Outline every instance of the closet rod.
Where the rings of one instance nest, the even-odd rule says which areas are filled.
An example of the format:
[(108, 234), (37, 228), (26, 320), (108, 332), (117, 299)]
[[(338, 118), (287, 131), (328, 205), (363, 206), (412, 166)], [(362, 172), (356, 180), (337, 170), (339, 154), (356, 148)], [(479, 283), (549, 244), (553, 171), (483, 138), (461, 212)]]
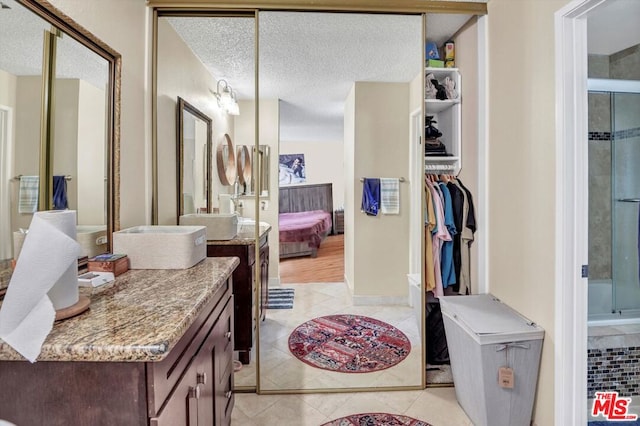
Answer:
[[(398, 177), (399, 182), (405, 182), (405, 178), (404, 177), (400, 177), (399, 179)], [(364, 178), (360, 178), (360, 182), (364, 182), (365, 178), (363, 177)]]

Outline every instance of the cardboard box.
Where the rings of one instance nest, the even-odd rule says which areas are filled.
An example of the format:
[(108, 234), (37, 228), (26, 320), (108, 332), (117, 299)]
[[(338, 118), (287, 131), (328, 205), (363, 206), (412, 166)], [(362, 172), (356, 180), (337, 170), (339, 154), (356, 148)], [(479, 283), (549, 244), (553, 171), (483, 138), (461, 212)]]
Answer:
[(117, 276), (129, 270), (129, 259), (126, 255), (120, 254), (109, 254), (105, 255), (100, 255), (90, 259), (88, 263), (88, 270), (94, 272), (110, 272)]

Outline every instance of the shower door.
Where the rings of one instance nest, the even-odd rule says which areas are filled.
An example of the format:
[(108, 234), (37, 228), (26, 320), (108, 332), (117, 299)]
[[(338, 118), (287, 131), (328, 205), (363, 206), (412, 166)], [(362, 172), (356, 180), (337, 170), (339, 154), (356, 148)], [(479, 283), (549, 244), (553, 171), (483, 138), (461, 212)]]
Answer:
[(611, 98), (612, 186), (612, 216), (613, 234), (612, 255), (613, 300), (614, 310), (622, 314), (640, 313), (639, 245), (640, 239), (640, 94), (613, 92)]

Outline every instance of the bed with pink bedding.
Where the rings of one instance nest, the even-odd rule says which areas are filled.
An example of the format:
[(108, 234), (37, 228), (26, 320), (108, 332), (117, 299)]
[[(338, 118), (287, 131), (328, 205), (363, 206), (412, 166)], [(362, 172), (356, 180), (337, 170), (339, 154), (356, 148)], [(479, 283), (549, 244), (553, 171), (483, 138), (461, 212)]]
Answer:
[(280, 188), (279, 213), (279, 228), (280, 258), (312, 255), (310, 256), (315, 257), (322, 242), (332, 231), (332, 211), (333, 207), (332, 194), (332, 184), (318, 184), (314, 185), (299, 185)]

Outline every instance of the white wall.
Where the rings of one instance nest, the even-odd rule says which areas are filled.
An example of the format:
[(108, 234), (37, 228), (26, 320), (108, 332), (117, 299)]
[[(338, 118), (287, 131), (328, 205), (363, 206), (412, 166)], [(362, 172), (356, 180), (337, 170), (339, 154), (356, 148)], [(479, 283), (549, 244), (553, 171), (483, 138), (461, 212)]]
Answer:
[(360, 181), (356, 179), (355, 170), (356, 134), (356, 86), (354, 83), (345, 101), (344, 116), (344, 176), (345, 188), (344, 199), (345, 203), (344, 218), (344, 262), (345, 280), (352, 294), (354, 293), (355, 271), (355, 250), (354, 246), (355, 224), (355, 215), (359, 214), (360, 206), (355, 199), (355, 184)]
[[(260, 101), (259, 108), (259, 118), (260, 144), (270, 146), (270, 152), (269, 165), (270, 169), (269, 184), (269, 196), (261, 196), (259, 201), (267, 203), (265, 209), (259, 211), (259, 220), (270, 224), (272, 228), (269, 235), (270, 258), (269, 275), (273, 285), (279, 281), (279, 251), (278, 202), (278, 155), (279, 133), (279, 100), (274, 99)], [(248, 145), (251, 151), (255, 142), (255, 103), (251, 101), (239, 101), (240, 115), (235, 117), (234, 128), (236, 138), (235, 142), (239, 145)], [(242, 215), (246, 217), (255, 218), (255, 197), (242, 197), (243, 204)], [(253, 168), (254, 174), (257, 169)]]
[(107, 175), (106, 162), (106, 109), (107, 101), (104, 90), (96, 87), (82, 80), (78, 80), (79, 90), (78, 111), (77, 171), (76, 188), (77, 186), (78, 225), (87, 225), (106, 224), (106, 190), (105, 179)]
[(489, 49), (489, 187), (489, 286), (492, 293), (541, 326), (546, 330), (534, 414), (534, 422), (540, 426), (552, 425), (554, 421), (554, 374), (563, 374), (554, 370), (554, 299), (555, 237), (554, 223), (555, 217), (555, 80), (553, 60), (554, 44), (554, 13), (568, 2), (567, 0), (493, 0), (488, 3)]
[(118, 52), (122, 57), (121, 114), (120, 180), (120, 216), (122, 228), (150, 223), (151, 184), (150, 153), (150, 92), (147, 39), (149, 32), (145, 25), (148, 21), (146, 4), (142, 1), (120, 0), (111, 0), (107, 2), (88, 2), (84, 0), (51, 0), (52, 4)]
[[(14, 163), (14, 175), (26, 175), (37, 176), (39, 172), (40, 132), (41, 88), (43, 79), (39, 76), (19, 76), (17, 80), (14, 136), (15, 136)], [(12, 189), (12, 222), (14, 231), (18, 228), (28, 228), (32, 218), (32, 214), (18, 214), (18, 205), (19, 182), (14, 182)]]
[[(478, 92), (479, 88), (478, 75), (478, 35), (477, 18), (473, 18), (453, 37), (455, 44), (455, 62), (461, 73), (462, 89), (461, 118), (462, 122), (461, 131), (461, 161), (462, 167), (459, 174), (461, 180), (474, 197), (475, 211), (479, 212), (485, 200), (479, 199), (478, 143), (478, 130), (479, 105)], [(476, 241), (472, 244), (470, 256), (471, 266), (471, 294), (477, 294), (479, 280), (478, 269), (478, 249), (480, 241), (486, 230), (480, 228), (475, 235)]]
[[(409, 265), (409, 209), (410, 201), (408, 184), (400, 184), (400, 215), (368, 216), (360, 212), (362, 193), (361, 177), (406, 177), (409, 158), (409, 83), (398, 83), (355, 82), (355, 101), (353, 151), (355, 155), (354, 173), (346, 183), (354, 188), (350, 199), (345, 199), (345, 215), (353, 215), (353, 252), (357, 256), (345, 259), (346, 264), (353, 261), (353, 290), (355, 298), (379, 297), (400, 299), (407, 296), (407, 276)], [(351, 143), (351, 137), (345, 136), (345, 144)], [(350, 146), (344, 151), (350, 151)]]
[(212, 167), (212, 205), (218, 207), (218, 194), (231, 192), (229, 187), (223, 187), (218, 177), (215, 161), (215, 153), (219, 144), (226, 143), (224, 135), (229, 134), (234, 143), (233, 117), (228, 115), (219, 108), (215, 99), (210, 90), (216, 90), (216, 81), (190, 49), (177, 34), (165, 18), (160, 18), (158, 28), (158, 90), (157, 94), (158, 124), (157, 142), (158, 152), (158, 196), (159, 206), (158, 223), (162, 225), (177, 224), (176, 139), (176, 114), (177, 96), (181, 97), (212, 119), (212, 152), (213, 156)]
[(78, 206), (77, 199), (77, 188), (78, 178), (77, 174), (78, 154), (78, 128), (79, 106), (79, 81), (75, 79), (57, 79), (55, 83), (55, 113), (53, 156), (53, 175), (68, 175), (73, 178), (67, 182), (67, 198), (70, 209), (77, 210)]
[(305, 162), (306, 184), (333, 183), (333, 202), (334, 210), (344, 206), (344, 175), (335, 171), (344, 169), (344, 144), (342, 140), (336, 141), (280, 141), (280, 154), (304, 154)]

